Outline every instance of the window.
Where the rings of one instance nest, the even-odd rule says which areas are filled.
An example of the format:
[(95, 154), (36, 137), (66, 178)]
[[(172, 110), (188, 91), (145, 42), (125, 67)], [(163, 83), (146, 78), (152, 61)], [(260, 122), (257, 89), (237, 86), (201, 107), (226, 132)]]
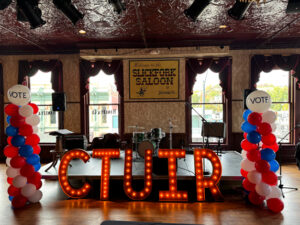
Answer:
[(39, 108), (38, 114), (40, 117), (39, 131), (38, 134), (40, 138), (41, 143), (56, 143), (56, 136), (50, 136), (47, 132), (58, 130), (59, 127), (58, 122), (58, 112), (52, 111), (52, 93), (55, 91), (52, 89), (51, 78), (51, 72), (45, 73), (39, 70), (35, 75), (29, 78), (30, 87), (31, 91), (31, 102), (35, 103)]
[(94, 137), (100, 137), (107, 133), (119, 133), (119, 126), (118, 122), (119, 116), (119, 94), (116, 88), (114, 75), (107, 75), (101, 70), (98, 75), (89, 78), (89, 104), (88, 108), (89, 114), (89, 141), (91, 142)]
[[(205, 73), (197, 75), (195, 83), (193, 89), (193, 93), (191, 97), (191, 104), (193, 108), (191, 111), (192, 138), (192, 142), (203, 142), (203, 138), (201, 133), (202, 131), (202, 118), (198, 114), (205, 118), (209, 122), (224, 122), (224, 100), (222, 92), (222, 89), (219, 84), (220, 82), (218, 73), (215, 73), (208, 69)], [(216, 142), (219, 140), (216, 138), (209, 138), (209, 142)]]
[(291, 136), (287, 135), (290, 129), (290, 122), (293, 117), (291, 116), (292, 112), (292, 102), (291, 97), (292, 95), (291, 90), (291, 86), (292, 79), (289, 72), (277, 69), (278, 70), (273, 70), (269, 73), (261, 72), (259, 80), (256, 85), (257, 89), (266, 91), (271, 97), (272, 101), (271, 109), (276, 113), (277, 117), (275, 123), (277, 128), (274, 133), (277, 138), (277, 141), (279, 141), (283, 138), (282, 142), (291, 143)]

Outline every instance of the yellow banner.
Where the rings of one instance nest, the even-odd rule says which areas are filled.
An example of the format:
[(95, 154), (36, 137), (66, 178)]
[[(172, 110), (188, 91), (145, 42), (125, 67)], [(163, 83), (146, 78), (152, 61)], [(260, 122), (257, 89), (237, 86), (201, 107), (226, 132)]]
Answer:
[(129, 60), (129, 69), (130, 83), (129, 87), (130, 91), (130, 99), (179, 99), (179, 60)]

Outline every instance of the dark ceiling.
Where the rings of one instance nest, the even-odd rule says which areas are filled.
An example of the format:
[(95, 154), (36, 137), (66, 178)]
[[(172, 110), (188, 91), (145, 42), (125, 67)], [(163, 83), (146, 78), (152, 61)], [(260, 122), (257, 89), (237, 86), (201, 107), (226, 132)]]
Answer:
[[(182, 13), (194, 2), (190, 0), (123, 0), (127, 9), (119, 15), (113, 11), (112, 5), (106, 0), (72, 0), (73, 4), (86, 16), (74, 26), (53, 4), (51, 0), (40, 0), (39, 7), (42, 11), (42, 17), (47, 23), (40, 28), (30, 29), (29, 23), (18, 22), (16, 14), (16, 0), (13, 0), (9, 7), (0, 11), (0, 54), (16, 52), (42, 52), (46, 53), (61, 52), (75, 52), (81, 49), (96, 48), (141, 48), (164, 47), (178, 47), (212, 45), (216, 46), (229, 45), (231, 49), (300, 47), (300, 13), (286, 14), (287, 0), (270, 0), (259, 5), (253, 3), (247, 12), (244, 20), (237, 21), (228, 16), (227, 12), (234, 4), (235, 0), (213, 0), (198, 18), (196, 22), (191, 21)], [(82, 35), (77, 32), (81, 29), (85, 30), (86, 34)], [(220, 24), (229, 26), (224, 29), (219, 28)]]

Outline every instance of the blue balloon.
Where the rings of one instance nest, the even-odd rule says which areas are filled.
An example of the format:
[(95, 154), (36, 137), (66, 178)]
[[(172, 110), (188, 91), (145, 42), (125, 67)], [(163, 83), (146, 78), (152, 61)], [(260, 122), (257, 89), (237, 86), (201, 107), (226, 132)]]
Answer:
[(24, 145), (25, 143), (25, 139), (24, 137), (20, 135), (16, 135), (15, 137), (14, 135), (11, 141), (12, 145), (16, 147), (19, 147)]
[(270, 165), (270, 170), (274, 172), (276, 172), (279, 168), (279, 164), (276, 160), (272, 160), (268, 162)]
[(261, 159), (268, 161), (268, 162), (274, 160), (276, 156), (275, 152), (271, 149), (270, 148), (266, 148), (262, 150), (261, 151)]
[(244, 111), (243, 116), (243, 118), (246, 122), (248, 117), (248, 116), (251, 112), (252, 114), (252, 111), (248, 109)]
[(27, 157), (26, 161), (27, 163), (32, 165), (36, 164), (40, 162), (40, 159), (39, 155), (35, 154), (31, 154), (31, 155)]
[(251, 123), (245, 122), (244, 122), (241, 127), (241, 128), (244, 132), (249, 133), (256, 130), (256, 126), (254, 125), (249, 124)]
[(32, 146), (28, 145), (23, 145), (25, 146), (20, 147), (19, 152), (20, 155), (24, 157), (29, 157), (33, 154), (33, 150)]
[(11, 116), (7, 116), (6, 120), (9, 125), (10, 123)]
[(6, 131), (5, 131), (8, 136), (16, 136), (18, 133), (18, 128), (14, 127), (10, 125), (6, 127)]
[(15, 196), (10, 196), (8, 197), (10, 201), (12, 201), (14, 197)]
[(258, 132), (254, 131), (253, 131), (247, 134), (247, 140), (251, 143), (256, 144), (260, 142), (261, 140), (261, 136)]
[(41, 167), (41, 164), (39, 163), (35, 164), (33, 166), (35, 170), (36, 173)]

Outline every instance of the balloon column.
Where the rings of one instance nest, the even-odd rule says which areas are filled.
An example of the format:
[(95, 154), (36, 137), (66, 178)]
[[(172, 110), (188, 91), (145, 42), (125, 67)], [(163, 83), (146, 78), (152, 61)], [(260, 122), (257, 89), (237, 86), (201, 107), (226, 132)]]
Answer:
[(37, 126), (41, 120), (37, 114), (38, 108), (34, 103), (28, 103), (30, 100), (30, 91), (26, 86), (20, 85), (16, 85), (8, 90), (8, 99), (13, 104), (8, 104), (4, 110), (7, 115), (7, 121), (8, 125), (6, 128), (7, 140), (8, 144), (4, 149), (4, 153), (7, 158), (6, 163), (8, 166), (6, 173), (8, 177), (7, 181), (10, 185), (8, 189), (9, 199), (11, 201), (14, 208), (20, 208), (24, 206), (29, 202), (36, 203), (34, 202), (39, 202), (42, 197), (42, 193), (39, 189), (42, 187), (41, 175), (38, 171), (41, 167), (39, 154), (41, 150), (39, 144), (40, 139), (37, 134), (38, 130)]
[(241, 129), (243, 130), (245, 139), (241, 142), (243, 160), (241, 163), (241, 173), (244, 178), (243, 182), (243, 186), (249, 193), (248, 198), (251, 203), (257, 205), (261, 205), (266, 200), (268, 208), (272, 211), (277, 213), (283, 211), (284, 205), (280, 198), (281, 196), (281, 190), (277, 187), (278, 179), (275, 172), (279, 169), (279, 163), (275, 160), (276, 152), (278, 150), (278, 146), (276, 142), (276, 138), (272, 132), (274, 132), (276, 128), (274, 123), (276, 119), (276, 114), (272, 111), (270, 111), (271, 101), (269, 94), (263, 91), (257, 90), (248, 95), (246, 102), (248, 109), (244, 111), (243, 117), (245, 121), (242, 125)]

